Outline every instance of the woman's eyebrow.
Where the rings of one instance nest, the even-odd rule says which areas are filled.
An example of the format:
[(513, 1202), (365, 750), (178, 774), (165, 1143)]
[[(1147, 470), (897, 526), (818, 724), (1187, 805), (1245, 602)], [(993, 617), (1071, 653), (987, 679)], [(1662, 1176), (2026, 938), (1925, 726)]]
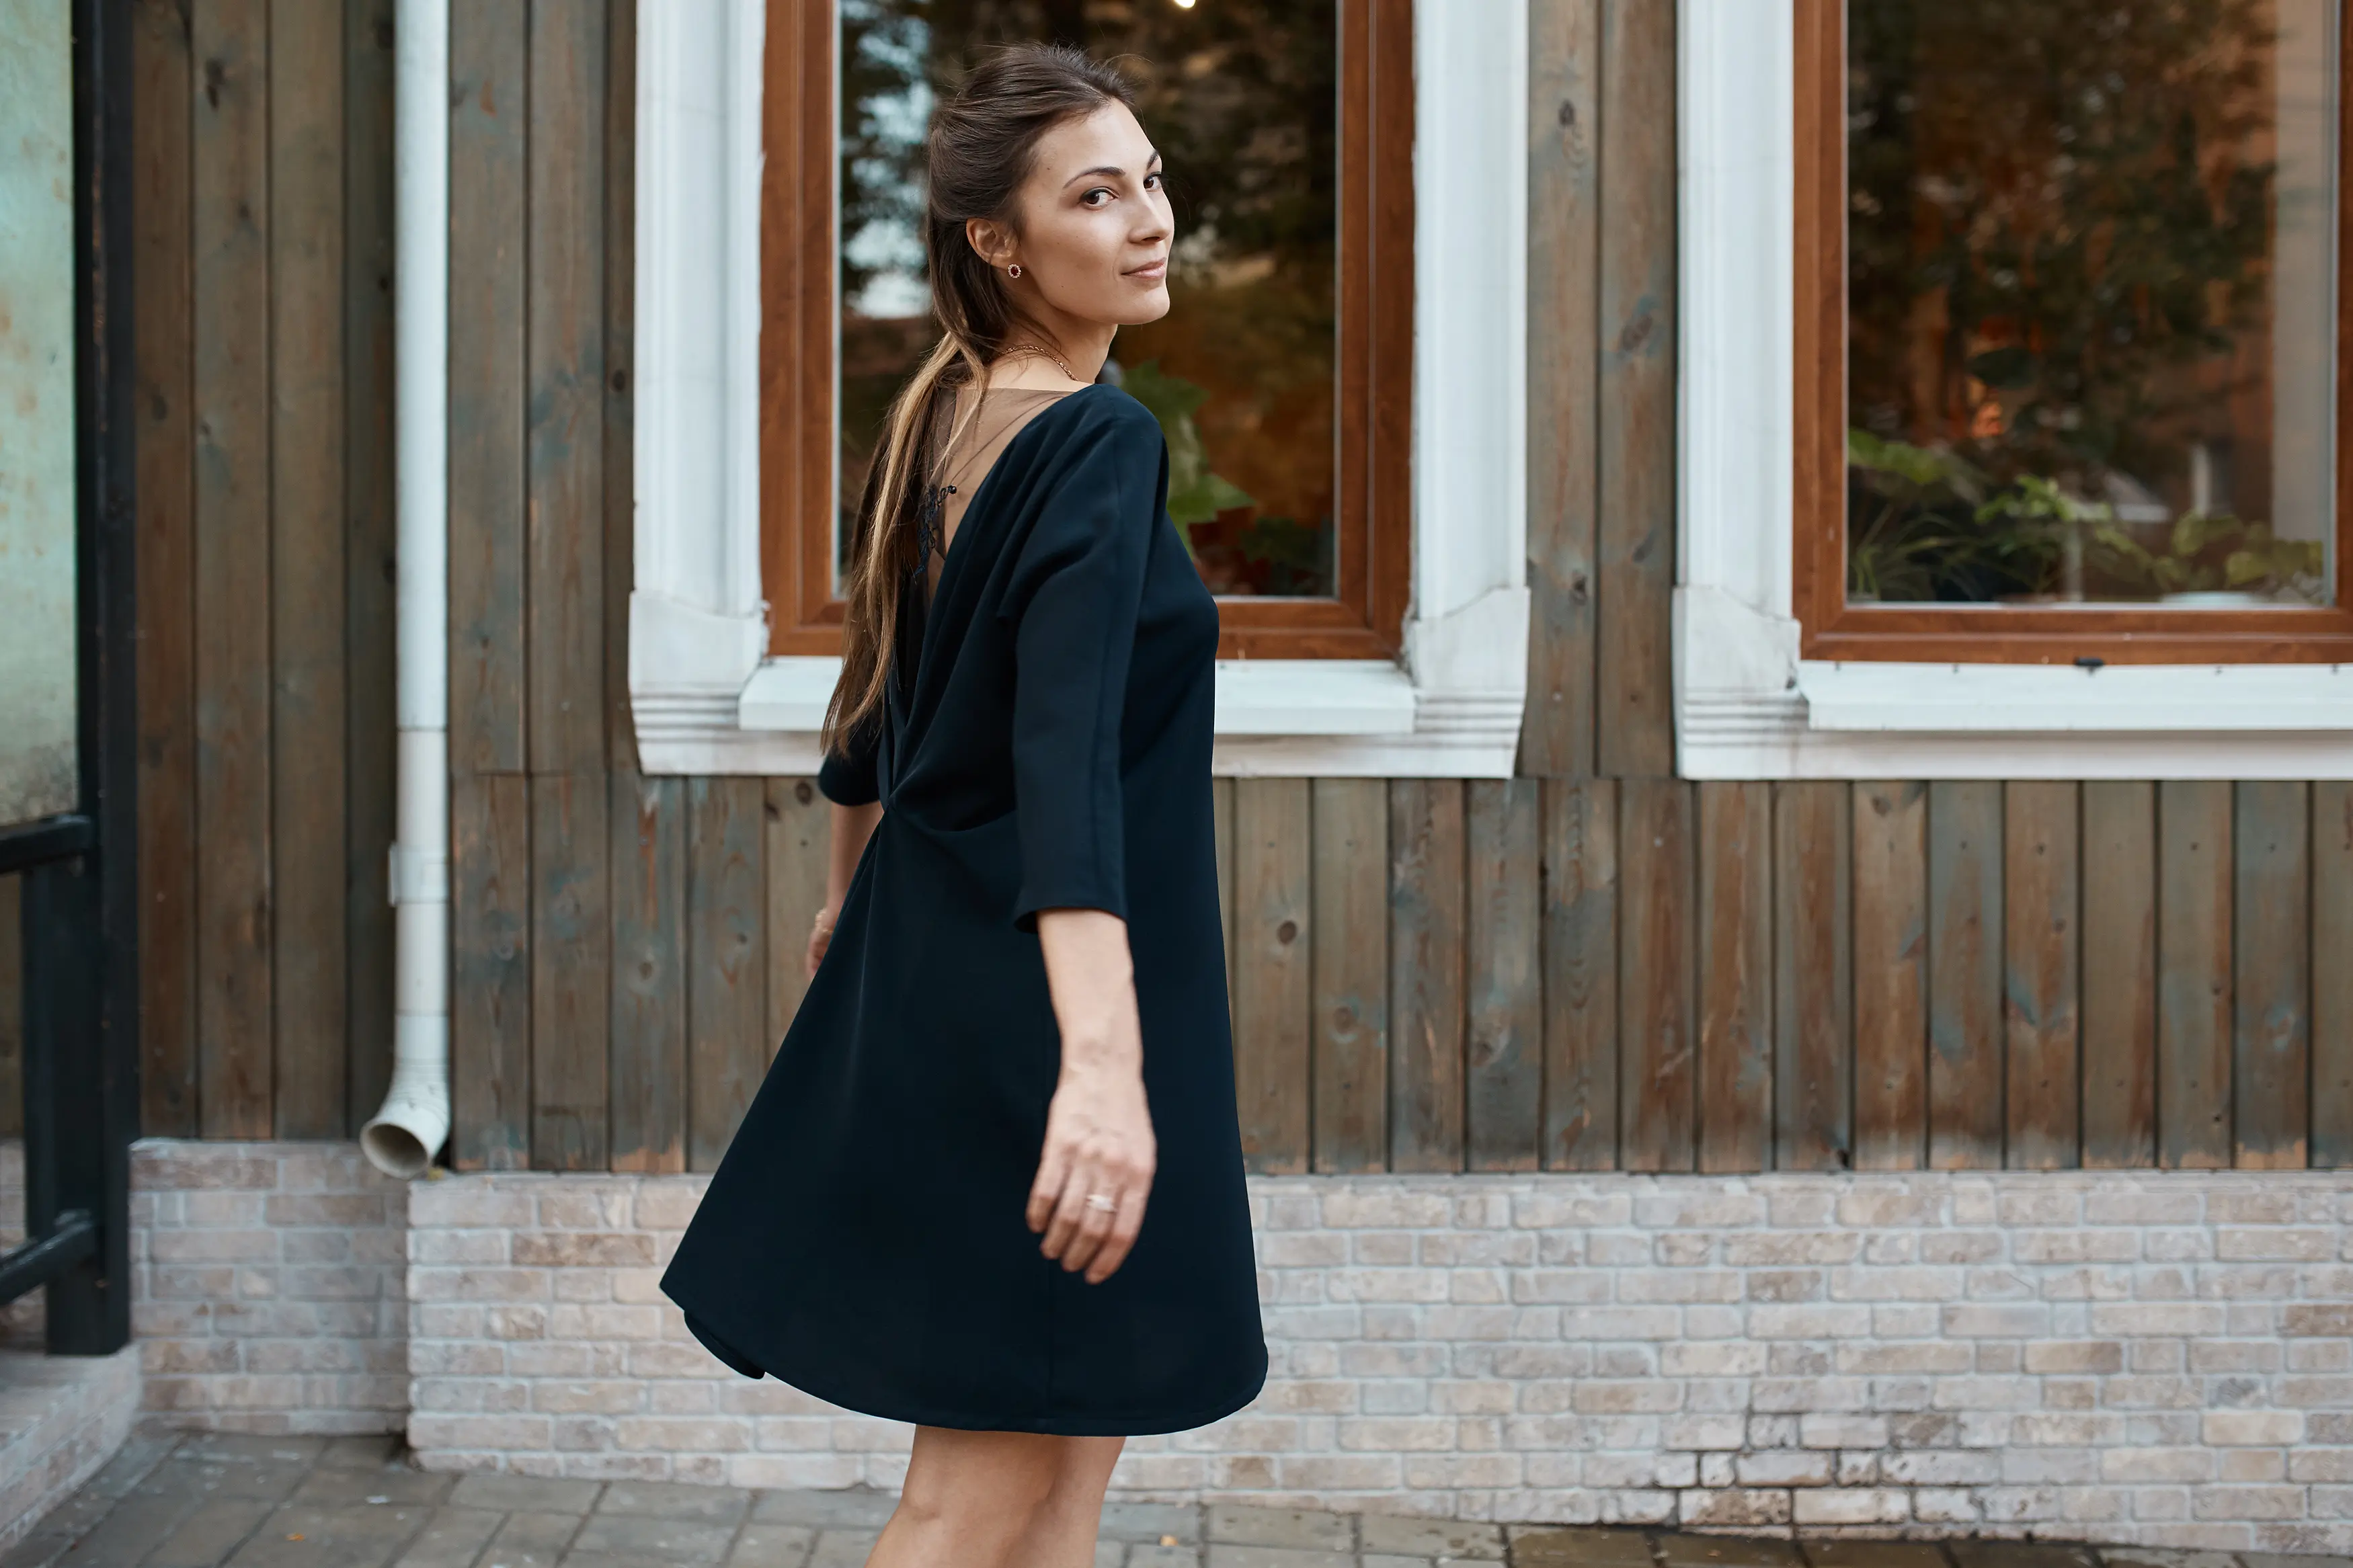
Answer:
[[(1113, 165), (1099, 165), (1076, 173), (1066, 181), (1065, 185), (1092, 175), (1104, 175), (1113, 177), (1124, 177), (1126, 172), (1124, 168)], [(1161, 160), (1161, 154), (1155, 148), (1145, 160), (1146, 165)]]

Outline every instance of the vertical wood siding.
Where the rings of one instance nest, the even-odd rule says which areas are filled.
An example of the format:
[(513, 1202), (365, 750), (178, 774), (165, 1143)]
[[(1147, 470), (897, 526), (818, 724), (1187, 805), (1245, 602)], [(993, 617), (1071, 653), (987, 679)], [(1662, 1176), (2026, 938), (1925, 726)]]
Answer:
[[(1220, 779), (1213, 785), (1240, 1117), (1249, 1163), (1259, 1171), (1704, 1170), (2345, 1164), (2353, 1140), (2353, 785), (2231, 783), (1686, 782), (1673, 777), (1668, 631), (1674, 576), (1674, 7), (1647, 0), (1534, 0), (1530, 91), (1530, 698), (1514, 780)], [(388, 1070), (390, 931), (382, 885), (391, 810), (391, 0), (139, 0), (138, 192), (144, 1131), (219, 1136), (351, 1136)], [(809, 779), (646, 778), (628, 718), (635, 42), (631, 0), (535, 0), (453, 10), (450, 479), (455, 1165), (470, 1169), (708, 1170), (726, 1146), (806, 989), (806, 941), (826, 882), (827, 807)], [(0, 955), (0, 1078), (11, 1076), (19, 978)], [(0, 950), (14, 952), (12, 889), (0, 883)]]

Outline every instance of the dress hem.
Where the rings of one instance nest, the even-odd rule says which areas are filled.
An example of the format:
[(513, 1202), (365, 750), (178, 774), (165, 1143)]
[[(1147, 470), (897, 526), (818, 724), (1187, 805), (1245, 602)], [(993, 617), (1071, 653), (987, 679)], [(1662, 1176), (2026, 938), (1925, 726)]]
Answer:
[[(883, 1419), (957, 1430), (1020, 1432), (1057, 1436), (1155, 1436), (1197, 1429), (1240, 1411), (1263, 1390), (1269, 1368), (1264, 1363), (1239, 1398), (1229, 1394), (1194, 1410), (1169, 1415), (1104, 1415), (1085, 1417), (1012, 1416), (993, 1419), (945, 1414), (916, 1405), (854, 1397), (821, 1380), (788, 1375), (743, 1354), (700, 1320), (690, 1317), (687, 1327), (705, 1349), (740, 1375), (771, 1377), (795, 1389), (856, 1413)], [(745, 1368), (761, 1367), (758, 1373), (747, 1373)]]

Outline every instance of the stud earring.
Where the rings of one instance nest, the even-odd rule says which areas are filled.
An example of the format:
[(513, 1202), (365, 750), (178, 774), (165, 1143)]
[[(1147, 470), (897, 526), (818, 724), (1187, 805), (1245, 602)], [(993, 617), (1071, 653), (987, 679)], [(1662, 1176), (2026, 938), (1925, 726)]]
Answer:
[(1009, 278), (1017, 279), (1021, 275), (1021, 266), (1017, 262), (1009, 265), (1008, 268), (1008, 274)]

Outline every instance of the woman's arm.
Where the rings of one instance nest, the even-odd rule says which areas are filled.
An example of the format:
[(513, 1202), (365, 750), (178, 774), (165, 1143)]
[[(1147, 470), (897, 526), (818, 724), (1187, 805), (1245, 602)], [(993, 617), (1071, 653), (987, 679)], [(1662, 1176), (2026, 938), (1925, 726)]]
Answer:
[(807, 973), (813, 976), (825, 952), (851, 878), (869, 837), (881, 820), (883, 807), (877, 801), (856, 805), (828, 805), (830, 837), (827, 900), (816, 917), (808, 942), (806, 963)]
[[(1025, 1214), (1030, 1229), (1045, 1233), (1040, 1250), (1071, 1270), (1085, 1268), (1088, 1283), (1099, 1283), (1121, 1266), (1138, 1232), (1156, 1163), (1156, 1148), (1143, 1081), (1140, 1030), (1126, 922), (1115, 914), (1092, 908), (1055, 908), (1039, 910), (1037, 927), (1060, 1041), (1060, 1068), (1050, 1106), (1042, 1158)], [(1085, 1199), (1097, 1192), (1113, 1199), (1113, 1208), (1089, 1206)]]

